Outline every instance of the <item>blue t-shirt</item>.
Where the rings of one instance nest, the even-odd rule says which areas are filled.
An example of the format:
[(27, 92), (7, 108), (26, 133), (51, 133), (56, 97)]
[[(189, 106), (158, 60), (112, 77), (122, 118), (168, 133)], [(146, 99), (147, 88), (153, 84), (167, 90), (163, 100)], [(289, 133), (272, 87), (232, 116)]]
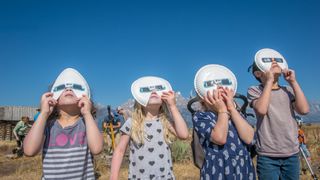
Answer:
[(37, 112), (34, 116), (34, 123), (36, 121), (40, 113), (41, 112)]
[[(113, 117), (113, 125), (117, 125), (119, 123), (117, 122), (121, 122), (123, 121), (123, 117), (116, 112), (115, 110), (111, 110), (111, 114)], [(104, 119), (104, 122), (109, 123), (110, 123), (111, 120), (110, 119), (108, 114)]]

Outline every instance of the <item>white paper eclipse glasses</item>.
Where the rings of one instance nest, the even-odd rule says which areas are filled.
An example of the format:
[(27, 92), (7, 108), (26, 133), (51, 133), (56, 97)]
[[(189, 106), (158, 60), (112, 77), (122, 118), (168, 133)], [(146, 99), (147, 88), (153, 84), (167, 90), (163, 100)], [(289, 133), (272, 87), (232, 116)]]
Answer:
[(218, 86), (224, 87), (228, 87), (228, 88), (233, 90), (235, 94), (236, 93), (237, 87), (237, 80), (234, 74), (227, 68), (223, 66), (215, 64), (209, 64), (199, 69), (195, 76), (194, 81), (194, 87), (196, 92), (200, 98), (204, 98), (209, 90), (216, 90)]
[(57, 100), (61, 95), (64, 90), (68, 88), (72, 89), (72, 90), (79, 99), (80, 97), (81, 99), (82, 95), (87, 95), (89, 99), (90, 97), (90, 90), (89, 86), (83, 76), (76, 70), (72, 68), (67, 68), (61, 72), (55, 81), (52, 87), (51, 91), (53, 94), (53, 98)]
[(133, 82), (131, 86), (131, 92), (134, 98), (137, 102), (143, 106), (146, 106), (148, 103), (150, 96), (152, 92), (156, 92), (159, 96), (161, 96), (163, 92), (167, 92), (171, 90), (172, 90), (172, 88), (169, 82), (166, 80), (162, 78), (153, 76), (145, 76), (147, 77), (142, 77)]
[(278, 52), (272, 49), (266, 48), (259, 50), (255, 55), (255, 63), (260, 70), (264, 72), (270, 70), (272, 64), (272, 60), (275, 60), (277, 63), (281, 68), (282, 69), (288, 69), (288, 65), (287, 62), (283, 56)]

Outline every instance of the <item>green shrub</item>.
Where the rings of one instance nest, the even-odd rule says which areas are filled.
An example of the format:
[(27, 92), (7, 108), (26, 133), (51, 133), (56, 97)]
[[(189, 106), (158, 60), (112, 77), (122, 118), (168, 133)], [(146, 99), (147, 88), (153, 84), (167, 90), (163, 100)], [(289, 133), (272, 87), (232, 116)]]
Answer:
[(188, 160), (192, 159), (191, 158), (191, 148), (189, 143), (178, 140), (176, 140), (172, 145), (171, 143), (172, 156), (173, 162)]

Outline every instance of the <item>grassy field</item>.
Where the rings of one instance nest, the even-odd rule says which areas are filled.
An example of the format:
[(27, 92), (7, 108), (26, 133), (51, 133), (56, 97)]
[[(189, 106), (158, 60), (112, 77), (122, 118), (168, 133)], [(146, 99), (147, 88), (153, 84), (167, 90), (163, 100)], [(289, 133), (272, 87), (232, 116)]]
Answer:
[[(12, 150), (15, 146), (15, 142), (10, 142), (0, 141), (0, 179), (11, 180), (23, 180), (40, 179), (42, 167), (41, 162), (41, 156), (16, 158), (11, 154)], [(190, 144), (191, 136), (188, 141), (177, 141), (173, 144), (172, 149), (172, 154), (174, 162), (174, 173), (177, 179), (185, 180), (188, 179), (199, 179), (199, 170), (193, 165)], [(313, 169), (316, 173), (319, 178), (320, 174), (320, 125), (313, 125), (304, 127), (305, 133), (307, 137), (309, 149), (312, 155), (312, 161)], [(108, 179), (110, 175), (110, 170), (111, 156), (108, 156), (107, 153), (102, 153), (95, 157), (95, 168), (98, 179)], [(127, 179), (128, 171), (128, 167), (127, 160), (124, 160), (122, 165), (121, 172), (121, 179)], [(301, 179), (312, 179), (308, 171), (306, 174), (301, 174)]]

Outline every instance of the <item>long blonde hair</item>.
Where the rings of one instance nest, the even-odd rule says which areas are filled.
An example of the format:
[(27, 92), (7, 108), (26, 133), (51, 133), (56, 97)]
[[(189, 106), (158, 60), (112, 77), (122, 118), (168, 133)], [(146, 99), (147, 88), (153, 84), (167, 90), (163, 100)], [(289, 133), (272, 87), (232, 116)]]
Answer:
[[(142, 106), (137, 102), (135, 102), (134, 107), (134, 111), (132, 115), (131, 137), (136, 144), (144, 144), (144, 139), (146, 134), (144, 128), (144, 122), (146, 118), (146, 114)], [(172, 126), (169, 121), (169, 115), (168, 117), (169, 112), (167, 108), (166, 104), (163, 103), (160, 108), (159, 113), (159, 119), (163, 127), (164, 137), (166, 143), (169, 144), (171, 143), (173, 138), (174, 138), (174, 135), (171, 130)]]

